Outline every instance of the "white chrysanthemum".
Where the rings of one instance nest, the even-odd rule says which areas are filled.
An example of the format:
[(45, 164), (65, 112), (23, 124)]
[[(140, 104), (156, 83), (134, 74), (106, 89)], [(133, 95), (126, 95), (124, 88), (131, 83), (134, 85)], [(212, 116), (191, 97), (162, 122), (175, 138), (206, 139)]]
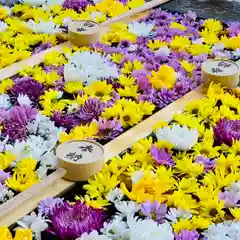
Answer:
[(32, 102), (27, 95), (25, 95), (19, 94), (17, 100), (17, 101), (19, 105), (24, 105), (31, 106)]
[(116, 78), (119, 76), (117, 68), (115, 64), (110, 64), (109, 61), (98, 53), (94, 52), (93, 53), (86, 51), (82, 52), (78, 52), (72, 55), (73, 56), (68, 56), (69, 60), (69, 63), (64, 66), (64, 75), (65, 81), (81, 81), (86, 82), (89, 84), (94, 81), (105, 79), (111, 77)]
[(105, 0), (93, 0), (94, 4), (100, 3), (101, 2)]
[(118, 216), (115, 216), (113, 220), (108, 223), (106, 223), (105, 221), (104, 226), (101, 230), (101, 234), (102, 233), (107, 236), (112, 240), (124, 239), (128, 239), (129, 233), (129, 231), (128, 226), (126, 222), (122, 220), (122, 218)]
[[(38, 113), (35, 120), (28, 124), (27, 128), (29, 135), (26, 141), (21, 141), (21, 142), (17, 140), (13, 145), (9, 144), (5, 146), (8, 151), (13, 153), (17, 158), (16, 162), (11, 163), (14, 165), (23, 158), (32, 157), (38, 161), (40, 161), (42, 166), (46, 166), (49, 165), (49, 168), (55, 168), (55, 164), (53, 160), (53, 157), (51, 152), (56, 145), (59, 139), (59, 133), (60, 129), (54, 126), (54, 124), (49, 118), (42, 115)], [(42, 162), (47, 161), (46, 165)], [(48, 159), (49, 156), (49, 160), (46, 159)]]
[(1, 21), (0, 22), (0, 32), (5, 32), (3, 31), (7, 30), (8, 26), (5, 22)]
[(173, 240), (174, 236), (172, 232), (172, 228), (168, 222), (161, 224), (159, 224), (152, 220), (151, 219), (141, 220), (131, 217), (129, 217), (127, 221), (130, 229), (130, 239), (133, 240), (161, 240), (159, 239), (166, 240)]
[(68, 27), (68, 25), (72, 23), (72, 21), (71, 17), (66, 17), (65, 19), (64, 17), (63, 24), (64, 26)]
[(120, 212), (119, 216), (124, 217), (135, 214), (137, 212), (140, 210), (140, 205), (133, 201), (122, 201), (120, 202), (115, 202), (115, 208)]
[(228, 187), (227, 188), (229, 191), (237, 193), (238, 192), (240, 192), (240, 181), (235, 182), (231, 183), (232, 184)]
[(29, 20), (26, 24), (25, 22), (26, 27), (31, 28), (33, 32), (37, 33), (54, 34), (58, 32), (60, 32), (59, 26), (57, 25), (52, 21), (44, 21), (42, 20), (38, 23), (34, 22), (33, 20)]
[(185, 210), (179, 208), (179, 209), (174, 208), (170, 208), (167, 214), (166, 213), (166, 218), (170, 221), (175, 223), (176, 221), (177, 223), (178, 219), (182, 218), (183, 219), (190, 219), (192, 216), (193, 215), (189, 212)]
[(170, 55), (171, 51), (167, 46), (164, 46), (162, 47), (156, 51), (155, 50), (155, 55), (160, 55), (168, 57)]
[(145, 37), (149, 36), (153, 29), (155, 25), (153, 23), (149, 23), (141, 22), (142, 23), (136, 22), (134, 22), (128, 25), (128, 27), (129, 32), (130, 32), (136, 35), (136, 36), (140, 36)]
[(46, 223), (50, 220), (46, 220), (41, 214), (36, 215), (36, 214), (37, 213), (33, 212), (29, 215), (24, 216), (21, 220), (17, 221), (17, 224), (21, 227), (25, 229), (26, 228), (30, 228), (34, 234), (36, 239), (37, 240), (41, 240), (41, 232), (42, 232), (48, 228), (48, 223)]
[(107, 198), (107, 199), (113, 203), (121, 201), (123, 199), (124, 195), (121, 189), (120, 188), (116, 188), (112, 190), (108, 193)]
[(221, 43), (214, 44), (212, 48), (212, 53), (215, 51), (223, 51), (225, 47), (225, 45), (224, 44), (220, 42)]
[(99, 18), (103, 16), (103, 13), (102, 13), (98, 11), (94, 11), (96, 12), (92, 12), (90, 16), (92, 20), (96, 20), (96, 18)]
[(203, 44), (204, 40), (203, 38), (199, 38), (197, 39), (192, 41), (193, 44)]
[(11, 106), (10, 98), (9, 95), (5, 94), (0, 94), (0, 109), (9, 109)]
[(103, 235), (99, 235), (97, 231), (93, 230), (95, 231), (93, 231), (89, 234), (86, 233), (82, 234), (82, 236), (74, 240), (112, 240), (107, 236)]
[(217, 224), (213, 224), (202, 234), (209, 240), (239, 240), (240, 238), (240, 222), (234, 221), (225, 221), (225, 222)]
[(9, 189), (5, 186), (2, 186), (0, 189), (0, 202), (5, 202), (10, 199), (14, 196), (14, 193)]
[(130, 52), (133, 52), (137, 50), (138, 46), (137, 44), (131, 44), (128, 48), (129, 53)]
[(240, 57), (240, 48), (237, 48), (233, 53), (234, 56), (236, 57)]
[(195, 129), (193, 129), (189, 130), (188, 127), (184, 126), (182, 127), (179, 125), (174, 124), (172, 127), (167, 126), (167, 127), (162, 128), (158, 129), (156, 135), (159, 141), (160, 140), (165, 140), (174, 145), (174, 148), (180, 150), (188, 150), (195, 145), (198, 139), (198, 131)]

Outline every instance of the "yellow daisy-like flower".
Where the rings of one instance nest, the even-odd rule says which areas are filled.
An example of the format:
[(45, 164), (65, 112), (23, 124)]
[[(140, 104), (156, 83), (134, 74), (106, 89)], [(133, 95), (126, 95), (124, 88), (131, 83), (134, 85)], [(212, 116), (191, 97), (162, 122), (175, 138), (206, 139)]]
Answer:
[(224, 218), (225, 212), (223, 211), (224, 205), (224, 201), (219, 201), (218, 198), (213, 198), (215, 199), (209, 199), (203, 202), (200, 202), (201, 210), (201, 211), (200, 215), (205, 218), (209, 218), (213, 221), (220, 220)]
[(17, 157), (7, 151), (4, 153), (0, 153), (0, 170), (3, 170), (9, 167), (9, 166), (16, 158)]
[(240, 208), (229, 208), (230, 211), (233, 217), (238, 221), (240, 221)]
[(211, 32), (207, 29), (206, 29), (201, 32), (198, 33), (203, 37), (204, 42), (207, 44), (212, 45), (216, 44), (220, 42), (220, 40), (215, 32)]
[(124, 62), (124, 66), (121, 71), (123, 71), (121, 72), (125, 74), (129, 74), (131, 73), (135, 70), (142, 70), (143, 66), (143, 65), (140, 61), (136, 60), (132, 61), (134, 62), (128, 61), (125, 63)]
[(9, 15), (7, 10), (1, 6), (0, 9), (0, 20), (2, 20), (6, 18), (7, 16), (8, 18), (8, 14)]
[(75, 200), (79, 200), (85, 203), (88, 207), (92, 207), (97, 209), (101, 209), (111, 204), (109, 202), (107, 199), (104, 199), (100, 197), (93, 199), (90, 198), (90, 196), (86, 195), (84, 197), (78, 196), (75, 197)]
[(83, 85), (84, 84), (80, 81), (76, 82), (67, 82), (65, 85), (64, 90), (69, 93), (71, 94), (78, 93), (79, 91), (84, 89)]
[(111, 84), (107, 84), (107, 82), (105, 81), (99, 82), (101, 81), (96, 81), (98, 82), (94, 82), (90, 85), (84, 88), (84, 93), (91, 97), (96, 97), (103, 100), (103, 101), (107, 101), (111, 99), (112, 98), (111, 94), (113, 90), (112, 86)]
[(60, 135), (60, 141), (61, 143), (72, 140), (81, 140), (93, 138), (97, 138), (98, 129), (98, 125), (96, 122), (92, 122), (88, 125), (80, 126), (76, 126), (74, 129), (73, 128), (69, 134), (65, 133), (67, 132), (62, 132)]
[(235, 50), (239, 48), (240, 48), (240, 33), (237, 37), (233, 37), (227, 38), (229, 37), (224, 36), (221, 38), (221, 42), (226, 46), (224, 47), (230, 49)]
[(46, 54), (43, 62), (46, 65), (48, 65), (61, 66), (67, 63), (67, 61), (63, 54), (56, 51), (53, 51), (53, 52)]
[(126, 86), (123, 88), (119, 88), (117, 91), (121, 97), (132, 97), (136, 99), (137, 99), (138, 95), (139, 95), (138, 92), (138, 86)]
[(222, 32), (223, 27), (221, 22), (219, 20), (213, 19), (208, 19), (204, 21), (202, 25), (204, 27), (208, 29), (210, 31), (208, 32), (212, 32), (219, 33), (221, 30)]
[(111, 60), (116, 63), (119, 64), (122, 58), (123, 58), (123, 54), (117, 53), (113, 53), (111, 56)]
[(171, 22), (171, 25), (170, 23), (169, 28), (180, 29), (178, 30), (186, 31), (187, 29), (185, 26), (179, 23), (175, 22)]
[(147, 45), (150, 49), (154, 51), (165, 46), (168, 46), (167, 42), (162, 41), (158, 40), (149, 40), (148, 44)]
[(185, 60), (180, 63), (183, 69), (190, 74), (192, 74), (193, 70), (197, 67), (192, 63), (189, 63), (189, 62)]
[(15, 171), (21, 172), (25, 172), (34, 171), (36, 167), (37, 163), (37, 162), (34, 158), (30, 157), (28, 158), (24, 159), (26, 158), (21, 159), (21, 161), (17, 163), (17, 165)]
[(164, 88), (169, 89), (173, 87), (176, 81), (176, 74), (174, 70), (171, 66), (165, 65), (161, 65), (158, 71), (152, 71), (152, 76), (148, 76), (148, 78), (152, 86), (157, 89), (160, 89), (164, 87)]
[(203, 54), (209, 54), (211, 50), (209, 45), (205, 44), (193, 44), (188, 48), (190, 49), (187, 49), (188, 52), (193, 55), (196, 56)]
[(127, 2), (127, 6), (131, 9), (133, 9), (141, 6), (145, 4), (145, 1), (143, 0), (131, 0)]
[(11, 233), (7, 227), (6, 226), (2, 226), (1, 228), (0, 226), (0, 232), (1, 240), (32, 240), (33, 238), (33, 237), (32, 233), (30, 229), (19, 229), (21, 228), (16, 229), (16, 233), (14, 238), (13, 238)]
[(142, 121), (143, 115), (138, 109), (130, 107), (126, 108), (119, 113), (120, 115), (120, 120), (124, 128), (126, 127), (135, 125)]
[(33, 171), (24, 172), (20, 172), (16, 171), (18, 172), (14, 172), (12, 177), (8, 178), (8, 179), (6, 182), (7, 186), (12, 189), (18, 192), (20, 192), (24, 191), (29, 188), (35, 184), (39, 182), (39, 180), (37, 176)]
[(11, 79), (5, 79), (1, 81), (0, 84), (0, 94), (6, 93), (10, 88), (12, 88), (14, 83), (13, 82)]
[(170, 47), (174, 50), (179, 51), (183, 51), (187, 50), (190, 46), (191, 45), (191, 41), (185, 36), (175, 36), (172, 40), (170, 44)]
[(128, 190), (124, 183), (121, 182), (121, 189), (126, 196), (132, 200), (136, 201), (138, 203), (146, 202), (148, 200), (152, 202), (156, 200), (161, 202), (162, 198), (162, 193), (165, 192), (168, 187), (169, 186), (166, 186), (162, 185), (159, 179), (155, 179), (151, 174), (151, 173), (146, 172), (142, 178), (136, 183), (134, 183), (133, 182), (131, 191)]
[(130, 86), (134, 85), (135, 81), (135, 79), (131, 76), (127, 76), (123, 74), (121, 75), (120, 75), (119, 79), (118, 79), (121, 85), (126, 86)]

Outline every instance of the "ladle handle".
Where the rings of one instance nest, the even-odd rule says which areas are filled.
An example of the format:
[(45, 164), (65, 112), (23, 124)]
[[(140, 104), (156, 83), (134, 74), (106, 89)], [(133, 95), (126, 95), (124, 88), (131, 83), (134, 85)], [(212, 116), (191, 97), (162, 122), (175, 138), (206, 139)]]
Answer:
[(12, 212), (16, 209), (21, 207), (21, 205), (32, 198), (37, 194), (45, 190), (48, 186), (53, 184), (63, 177), (67, 172), (64, 168), (60, 168), (56, 170), (56, 171), (45, 178), (38, 183), (34, 185), (30, 188), (20, 193), (6, 202), (0, 205), (0, 221), (4, 223), (4, 218), (8, 213)]
[(122, 19), (131, 17), (137, 14), (148, 10), (153, 8), (157, 6), (165, 3), (169, 1), (170, 0), (153, 0), (139, 7), (129, 11), (124, 14), (121, 15), (110, 19), (100, 24), (100, 26), (106, 26), (114, 23), (117, 22), (121, 21)]

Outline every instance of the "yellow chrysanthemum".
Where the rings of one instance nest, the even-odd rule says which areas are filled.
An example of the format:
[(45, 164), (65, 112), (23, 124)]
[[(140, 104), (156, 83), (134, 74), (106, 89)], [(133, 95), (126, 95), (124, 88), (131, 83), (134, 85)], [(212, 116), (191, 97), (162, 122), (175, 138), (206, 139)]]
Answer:
[(232, 215), (235, 219), (235, 220), (240, 221), (240, 208), (231, 208), (229, 209)]
[(92, 122), (88, 125), (82, 126), (77, 126), (73, 129), (72, 129), (70, 133), (68, 134), (65, 132), (61, 133), (60, 136), (60, 141), (61, 143), (72, 140), (81, 140), (93, 138), (97, 138), (98, 128), (98, 124), (94, 122)]
[(170, 44), (170, 46), (173, 50), (178, 51), (184, 51), (190, 47), (191, 43), (189, 39), (187, 38), (189, 37), (183, 36), (175, 36), (172, 40)]
[(136, 99), (137, 99), (138, 95), (139, 95), (138, 92), (138, 86), (126, 86), (123, 88), (119, 88), (117, 91), (121, 97), (132, 97)]
[(3, 170), (9, 167), (9, 166), (16, 158), (17, 157), (7, 151), (4, 153), (0, 153), (0, 170)]
[(183, 69), (190, 74), (192, 74), (193, 70), (196, 68), (194, 64), (193, 63), (189, 63), (189, 62), (185, 60), (180, 63)]
[(231, 37), (229, 38), (225, 36), (224, 35), (221, 39), (221, 41), (225, 46), (225, 48), (235, 50), (239, 48), (240, 48), (240, 33), (239, 35), (235, 37)]
[(204, 42), (207, 44), (212, 45), (216, 44), (220, 42), (220, 40), (215, 32), (210, 32), (210, 31), (206, 29), (201, 32), (198, 33), (203, 37)]
[(209, 54), (211, 50), (209, 45), (205, 44), (192, 44), (187, 50), (188, 52), (194, 56), (197, 56), (203, 54)]
[(165, 65), (161, 65), (158, 71), (152, 71), (152, 76), (148, 76), (148, 78), (151, 84), (154, 88), (159, 89), (164, 88), (169, 89), (173, 87), (176, 81), (176, 74), (174, 70), (171, 66)]
[(67, 82), (65, 85), (64, 90), (69, 93), (72, 94), (77, 93), (81, 90), (83, 90), (83, 83), (80, 81), (76, 82)]
[(21, 228), (16, 229), (16, 233), (14, 238), (13, 238), (11, 233), (7, 227), (6, 226), (2, 226), (1, 228), (0, 226), (0, 232), (1, 240), (32, 240), (33, 238), (33, 237), (32, 233), (30, 229), (19, 229)]
[(90, 97), (96, 97), (103, 100), (103, 101), (107, 101), (111, 99), (112, 98), (111, 94), (113, 90), (112, 87), (113, 86), (109, 84), (108, 85), (106, 81), (99, 82), (101, 81), (98, 81), (94, 82), (90, 85), (84, 88), (84, 92)]
[(142, 70), (143, 66), (143, 65), (140, 61), (136, 60), (132, 61), (134, 62), (128, 61), (125, 63), (124, 62), (124, 66), (121, 71), (123, 71), (121, 72), (125, 74), (129, 74), (131, 73), (135, 70)]
[(63, 65), (67, 63), (67, 61), (63, 54), (56, 51), (54, 51), (45, 55), (43, 63), (46, 65), (62, 66)]
[(123, 74), (121, 76), (120, 74), (119, 80), (120, 84), (124, 86), (130, 86), (134, 85), (135, 81), (135, 80), (132, 76), (128, 76)]
[(167, 46), (168, 46), (167, 42), (162, 41), (158, 40), (149, 40), (148, 44), (147, 45), (148, 47), (154, 51), (162, 47)]
[(16, 169), (15, 170), (19, 172), (25, 172), (34, 171), (36, 167), (37, 163), (37, 162), (34, 158), (30, 157), (28, 158), (24, 159), (26, 158), (21, 159), (21, 161), (17, 163)]
[(180, 29), (178, 30), (186, 31), (187, 29), (185, 26), (179, 23), (175, 22), (171, 22), (171, 25), (170, 23), (169, 28)]
[(13, 81), (10, 79), (4, 79), (6, 80), (2, 80), (0, 83), (0, 94), (6, 93), (8, 89), (9, 91), (10, 87), (11, 89), (13, 85)]
[(131, 0), (127, 2), (127, 6), (131, 9), (133, 9), (141, 6), (145, 4), (145, 1), (143, 0)]
[(35, 184), (39, 182), (39, 180), (37, 176), (33, 171), (24, 172), (20, 172), (16, 171), (18, 172), (14, 172), (12, 177), (8, 178), (8, 179), (6, 182), (7, 186), (12, 189), (18, 192), (20, 192), (24, 191), (29, 188)]
[(219, 20), (213, 19), (208, 19), (204, 21), (202, 25), (203, 27), (207, 28), (209, 32), (213, 32), (218, 33), (221, 31), (222, 31), (223, 27), (221, 22)]
[(122, 58), (123, 58), (123, 54), (117, 53), (113, 53), (111, 56), (111, 60), (116, 63), (119, 64)]

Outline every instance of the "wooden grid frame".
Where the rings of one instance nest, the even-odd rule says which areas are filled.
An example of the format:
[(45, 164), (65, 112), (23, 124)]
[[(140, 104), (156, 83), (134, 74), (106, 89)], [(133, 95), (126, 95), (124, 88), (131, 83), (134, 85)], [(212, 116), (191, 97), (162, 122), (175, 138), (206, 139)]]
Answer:
[[(74, 187), (75, 183), (60, 178), (65, 174), (65, 170), (56, 170), (56, 171), (28, 190), (18, 195), (0, 206), (0, 226), (5, 225), (9, 226), (13, 224), (18, 220), (36, 208), (40, 200), (50, 197), (60, 196)], [(125, 132), (121, 135), (108, 143), (104, 145), (105, 157), (104, 155), (106, 161), (119, 154), (128, 148), (139, 138), (148, 136), (157, 122), (161, 120), (166, 121), (170, 121), (174, 114), (182, 112), (188, 102), (202, 98), (205, 96), (204, 89), (201, 85), (200, 87), (184, 96), (146, 119), (142, 122)], [(18, 71), (28, 66), (32, 67), (39, 64), (44, 60), (44, 56), (49, 53), (54, 51), (63, 52), (64, 47), (73, 47), (68, 41), (55, 47), (48, 49), (29, 58), (2, 69), (0, 71), (0, 81), (4, 79), (9, 78), (17, 74)], [(117, 21), (128, 23), (146, 16), (150, 12), (148, 11), (133, 16), (130, 14), (125, 14), (123, 18), (120, 16)], [(108, 27), (106, 23), (102, 30), (107, 31)], [(167, 1), (157, 0), (160, 4)], [(42, 188), (42, 192), (38, 190)], [(240, 66), (240, 61), (237, 62)], [(112, 22), (110, 19), (108, 23)]]

